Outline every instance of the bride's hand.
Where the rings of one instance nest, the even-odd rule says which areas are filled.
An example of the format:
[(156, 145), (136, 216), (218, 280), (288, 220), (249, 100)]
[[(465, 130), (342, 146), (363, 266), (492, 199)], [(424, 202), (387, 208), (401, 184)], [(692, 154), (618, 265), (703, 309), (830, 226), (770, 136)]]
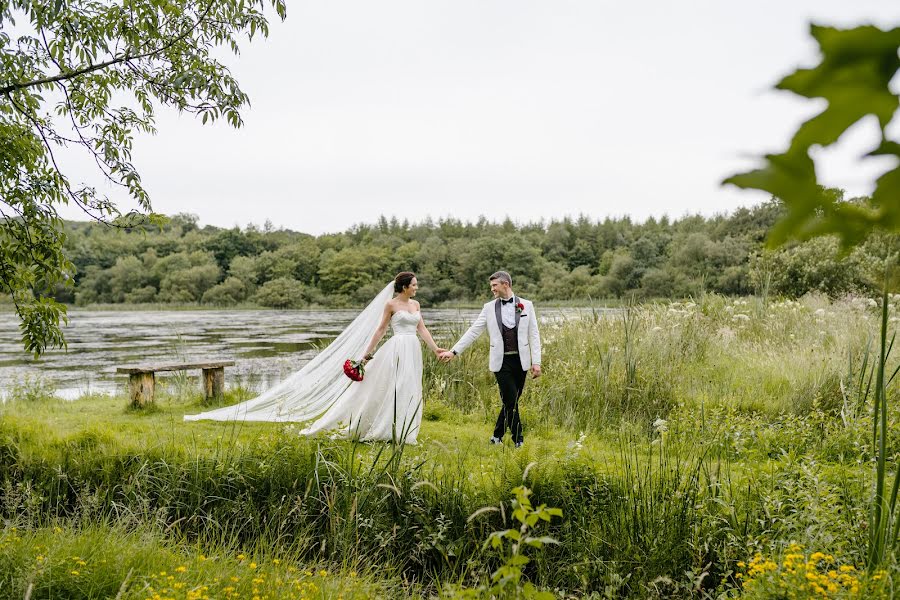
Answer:
[(433, 350), (433, 351), (436, 356), (439, 356), (443, 353), (447, 352), (447, 350), (443, 348), (438, 347)]

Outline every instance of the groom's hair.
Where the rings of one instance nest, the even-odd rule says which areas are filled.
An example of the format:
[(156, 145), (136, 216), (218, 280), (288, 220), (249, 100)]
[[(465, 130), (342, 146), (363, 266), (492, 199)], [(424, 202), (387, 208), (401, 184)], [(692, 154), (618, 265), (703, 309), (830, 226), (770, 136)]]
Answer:
[(512, 282), (511, 276), (508, 272), (504, 271), (498, 271), (490, 276), (490, 281), (497, 280), (503, 281), (511, 286)]

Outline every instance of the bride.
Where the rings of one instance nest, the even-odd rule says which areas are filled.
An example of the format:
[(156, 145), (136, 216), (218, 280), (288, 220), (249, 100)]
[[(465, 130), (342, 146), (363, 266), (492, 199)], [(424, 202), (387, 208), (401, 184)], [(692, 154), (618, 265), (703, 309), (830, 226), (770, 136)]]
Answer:
[[(185, 415), (184, 420), (304, 422), (317, 419), (300, 432), (305, 436), (327, 431), (335, 431), (338, 436), (369, 440), (391, 440), (415, 445), (422, 416), (422, 355), (416, 333), (436, 355), (444, 351), (435, 343), (422, 318), (419, 303), (413, 299), (419, 289), (415, 273), (401, 271), (334, 341), (305, 366), (277, 385), (255, 398), (239, 404), (194, 415)], [(342, 365), (347, 358), (360, 356), (367, 369), (363, 381), (354, 383), (344, 375)], [(393, 336), (374, 354), (374, 350), (387, 332), (388, 326), (393, 328)]]

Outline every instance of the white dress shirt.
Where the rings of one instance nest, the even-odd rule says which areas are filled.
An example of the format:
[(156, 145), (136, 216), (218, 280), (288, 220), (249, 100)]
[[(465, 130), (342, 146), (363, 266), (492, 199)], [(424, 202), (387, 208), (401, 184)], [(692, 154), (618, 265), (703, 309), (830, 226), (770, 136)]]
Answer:
[(501, 320), (506, 327), (511, 329), (515, 327), (515, 302), (501, 303)]

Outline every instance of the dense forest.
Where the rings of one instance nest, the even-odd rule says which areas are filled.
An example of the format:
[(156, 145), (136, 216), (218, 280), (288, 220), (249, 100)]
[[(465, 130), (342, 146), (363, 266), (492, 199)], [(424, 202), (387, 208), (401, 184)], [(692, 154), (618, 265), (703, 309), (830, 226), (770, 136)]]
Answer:
[(577, 300), (634, 297), (638, 299), (693, 296), (706, 291), (730, 295), (762, 293), (795, 297), (816, 290), (836, 297), (849, 292), (871, 293), (879, 287), (886, 257), (897, 250), (897, 237), (877, 236), (847, 255), (841, 255), (837, 239), (820, 238), (771, 251), (764, 249), (764, 236), (784, 210), (777, 200), (724, 215), (652, 219), (637, 223), (626, 217), (598, 221), (585, 217), (526, 224), (458, 221), (450, 219), (412, 224), (382, 217), (376, 224), (358, 225), (342, 233), (314, 236), (266, 225), (226, 229), (199, 225), (196, 215), (173, 215), (163, 228), (129, 230), (96, 223), (67, 222), (66, 252), (75, 265), (74, 286), (60, 287), (55, 294), (59, 301), (81, 305), (104, 303), (199, 303), (216, 306), (248, 304), (279, 308), (356, 305), (370, 299), (399, 270), (414, 270), (420, 278), (420, 298), (427, 304), (484, 298), (489, 274), (500, 268), (512, 272), (517, 292), (541, 300)]

